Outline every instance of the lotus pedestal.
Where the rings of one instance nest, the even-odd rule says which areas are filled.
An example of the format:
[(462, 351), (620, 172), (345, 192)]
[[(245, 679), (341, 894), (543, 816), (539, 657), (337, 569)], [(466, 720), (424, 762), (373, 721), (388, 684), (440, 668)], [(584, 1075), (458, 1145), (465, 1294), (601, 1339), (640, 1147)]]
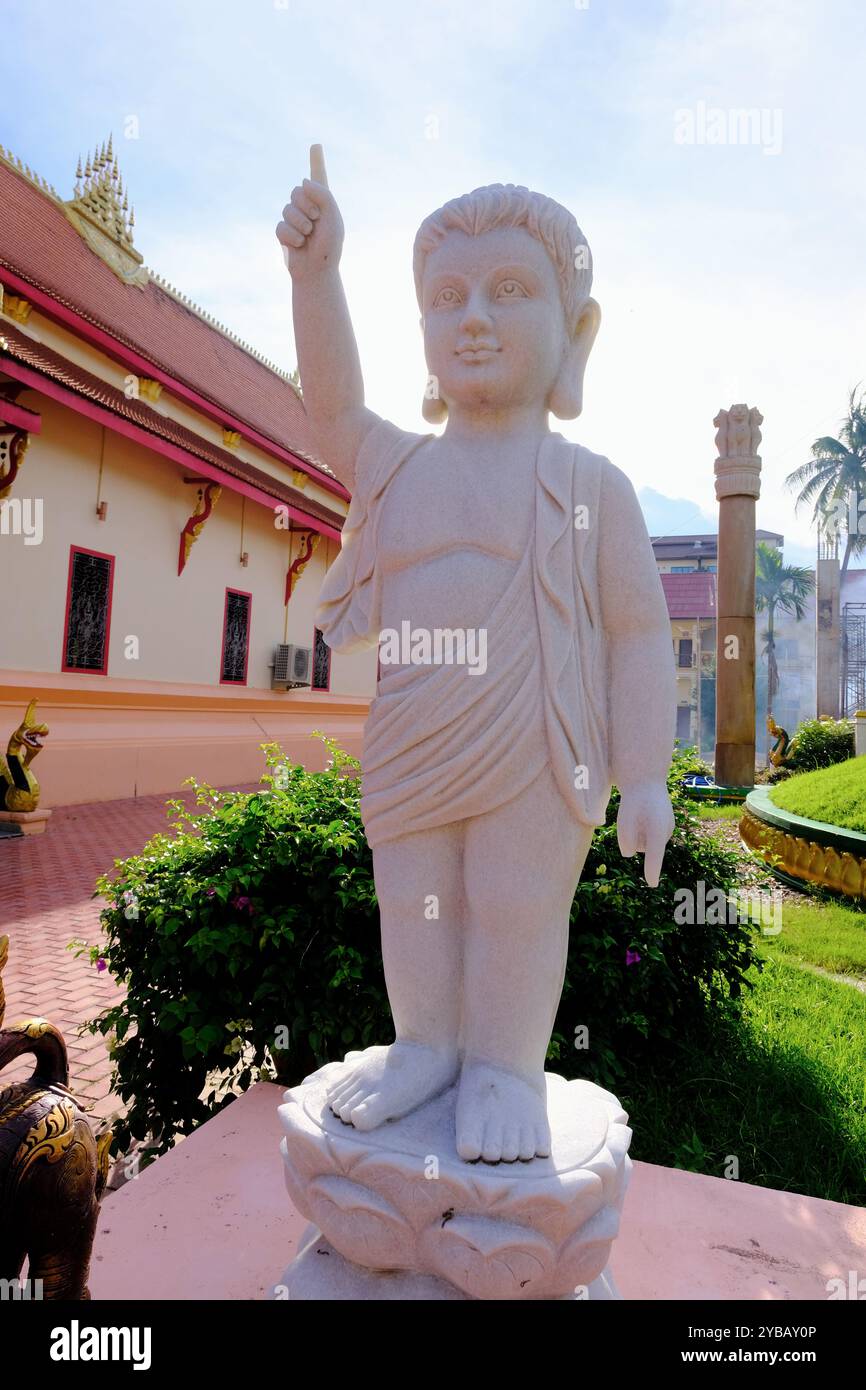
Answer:
[(311, 1223), (300, 1252), (273, 1290), (273, 1297), (295, 1300), (348, 1299), (609, 1299), (619, 1297), (606, 1270), (630, 1172), (628, 1119), (615, 1097), (591, 1083), (547, 1075), (552, 1145), (551, 1157), (526, 1163), (466, 1164), (454, 1148), (456, 1085), (404, 1118), (363, 1134), (344, 1124), (326, 1107), (325, 1092), (334, 1067), (330, 1064), (287, 1093), (279, 1114), (286, 1134), (281, 1144), (287, 1189), (295, 1206)]

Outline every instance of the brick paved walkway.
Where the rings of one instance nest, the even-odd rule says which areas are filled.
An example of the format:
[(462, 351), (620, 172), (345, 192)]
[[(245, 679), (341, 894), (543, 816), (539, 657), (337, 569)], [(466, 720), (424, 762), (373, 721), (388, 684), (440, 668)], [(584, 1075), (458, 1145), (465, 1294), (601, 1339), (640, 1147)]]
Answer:
[[(91, 898), (97, 876), (113, 867), (113, 860), (138, 852), (154, 833), (167, 827), (164, 795), (54, 809), (44, 835), (0, 839), (0, 931), (10, 937), (9, 961), (2, 975), (7, 996), (6, 1023), (32, 1015), (47, 1017), (63, 1031), (69, 1054), (71, 1087), (79, 1102), (96, 1118), (106, 1118), (119, 1104), (110, 1089), (111, 1064), (103, 1037), (77, 1033), (82, 1023), (116, 1000), (120, 991), (107, 972), (98, 972), (85, 955), (77, 959), (65, 946), (74, 938), (97, 944), (100, 934), (99, 913), (103, 900)], [(32, 1058), (21, 1058), (0, 1074), (0, 1088), (32, 1072)]]

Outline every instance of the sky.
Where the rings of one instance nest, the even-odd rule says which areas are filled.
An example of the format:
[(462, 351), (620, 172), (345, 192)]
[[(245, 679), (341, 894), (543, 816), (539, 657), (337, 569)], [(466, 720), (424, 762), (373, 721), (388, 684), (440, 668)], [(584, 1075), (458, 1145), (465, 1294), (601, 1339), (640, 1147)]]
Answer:
[(759, 527), (784, 533), (788, 562), (813, 563), (816, 541), (808, 510), (796, 511), (784, 477), (808, 458), (814, 438), (837, 431), (851, 389), (866, 380), (866, 102), (862, 69), (866, 20), (860, 0), (486, 0), (150, 0), (2, 0), (5, 63), (0, 142), (71, 198), (76, 161), (112, 133), (136, 215), (135, 242), (146, 264), (281, 367), (294, 368), (290, 283), (273, 231), (293, 188), (309, 172), (308, 145), (321, 141), (347, 230), (342, 266), (371, 408), (409, 429), (424, 429), (420, 409), (426, 375), (411, 270), (412, 242), (421, 219), (451, 197), (492, 181), (524, 184), (559, 200), (574, 213), (592, 248), (602, 325), (587, 371), (583, 416), (554, 427), (617, 463), (637, 487), (651, 533), (716, 530), (714, 415), (741, 400), (764, 414)]

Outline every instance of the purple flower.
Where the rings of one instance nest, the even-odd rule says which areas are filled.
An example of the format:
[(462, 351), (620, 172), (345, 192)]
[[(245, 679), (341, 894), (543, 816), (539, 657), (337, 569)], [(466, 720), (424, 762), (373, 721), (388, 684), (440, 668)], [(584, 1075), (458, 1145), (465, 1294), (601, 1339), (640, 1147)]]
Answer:
[(99, 957), (97, 960), (96, 965), (97, 972), (101, 972), (107, 970), (107, 963), (103, 957)]
[(642, 959), (638, 952), (633, 952), (627, 948), (626, 955), (626, 965), (628, 966), (638, 962)]
[(214, 897), (216, 892), (215, 888), (211, 887), (206, 889), (206, 895), (210, 898)]
[(232, 900), (235, 907), (239, 910), (246, 910), (251, 913), (252, 911), (251, 900), (249, 897), (241, 895)]

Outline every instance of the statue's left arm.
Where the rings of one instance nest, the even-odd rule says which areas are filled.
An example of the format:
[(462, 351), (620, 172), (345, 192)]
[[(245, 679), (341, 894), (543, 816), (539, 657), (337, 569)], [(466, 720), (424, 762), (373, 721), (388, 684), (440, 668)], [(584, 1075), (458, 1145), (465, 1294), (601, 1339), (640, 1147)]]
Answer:
[(608, 744), (610, 777), (622, 794), (617, 827), (622, 854), (644, 853), (644, 877), (652, 887), (658, 883), (665, 847), (675, 825), (666, 783), (672, 757), (675, 731), (676, 681), (670, 622), (661, 581), (643, 517), (632, 483), (621, 470), (605, 462), (600, 493), (598, 572), (602, 618), (609, 654)]

